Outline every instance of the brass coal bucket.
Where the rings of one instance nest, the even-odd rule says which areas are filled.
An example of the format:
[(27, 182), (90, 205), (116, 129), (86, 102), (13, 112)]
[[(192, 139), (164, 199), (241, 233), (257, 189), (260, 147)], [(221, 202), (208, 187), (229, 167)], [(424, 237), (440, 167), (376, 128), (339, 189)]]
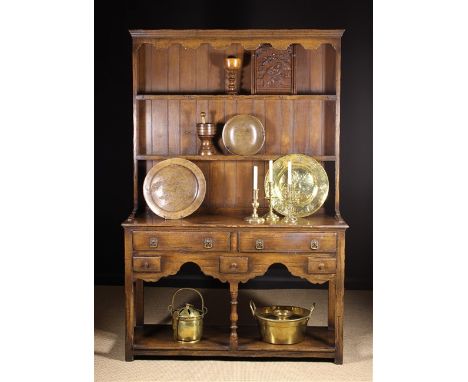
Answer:
[(272, 306), (257, 308), (251, 299), (250, 306), (253, 315), (256, 319), (259, 327), (261, 337), (263, 341), (273, 344), (295, 344), (304, 340), (307, 323), (315, 307), (315, 302), (312, 306), (310, 310), (304, 308), (292, 306)]
[[(190, 288), (181, 288), (175, 292), (172, 298), (172, 304), (168, 306), (168, 310), (171, 312), (173, 333), (174, 339), (179, 342), (190, 343), (195, 343), (201, 340), (203, 329), (203, 318), (207, 313), (208, 309), (204, 305), (204, 301), (202, 295), (197, 290)], [(185, 290), (195, 291), (199, 296), (201, 300), (201, 309), (197, 309), (192, 305), (187, 303), (182, 307), (174, 310), (174, 301), (177, 294)]]

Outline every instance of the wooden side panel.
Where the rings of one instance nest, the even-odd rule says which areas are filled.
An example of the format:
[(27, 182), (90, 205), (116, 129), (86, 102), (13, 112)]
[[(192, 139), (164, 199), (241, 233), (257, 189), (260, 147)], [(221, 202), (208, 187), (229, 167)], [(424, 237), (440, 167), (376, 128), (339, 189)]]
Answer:
[(265, 100), (265, 128), (266, 132), (265, 153), (270, 154), (280, 153), (281, 147), (281, 101), (277, 100)]
[(180, 108), (180, 100), (168, 100), (168, 110), (167, 114), (168, 126), (168, 155), (176, 155), (180, 154), (180, 116), (179, 112)]
[(178, 93), (180, 89), (179, 64), (179, 57), (181, 48), (180, 44), (173, 44), (168, 50), (168, 93)]
[(281, 103), (282, 113), (282, 117), (279, 128), (281, 132), (281, 144), (280, 153), (285, 154), (292, 152), (291, 148), (294, 137), (294, 132), (293, 101), (289, 100), (282, 100)]
[(299, 153), (308, 153), (308, 144), (310, 124), (310, 115), (307, 100), (299, 100), (294, 103), (294, 135), (292, 143), (291, 151)]
[(210, 72), (209, 51), (209, 44), (202, 44), (196, 51), (196, 93), (209, 93), (208, 80)]
[(180, 128), (180, 152), (183, 156), (183, 154), (192, 155), (196, 154), (196, 139), (197, 139), (195, 122), (196, 118), (196, 102), (191, 100), (180, 100), (180, 114), (179, 118)]
[(335, 155), (335, 121), (336, 115), (335, 117), (336, 110), (335, 103), (330, 101), (325, 101), (327, 102), (323, 102), (324, 106), (324, 123), (323, 134), (324, 150), (327, 155)]
[(151, 101), (141, 101), (137, 102), (138, 112), (139, 117), (138, 122), (138, 129), (139, 139), (138, 152), (144, 154), (150, 152), (151, 148), (146, 146), (151, 144)]
[(301, 45), (295, 45), (296, 55), (296, 71), (295, 75), (296, 79), (296, 88), (298, 94), (306, 94), (310, 93), (310, 56), (309, 51), (305, 50)]
[(168, 130), (167, 128), (168, 124), (167, 115), (168, 101), (162, 100), (152, 101), (152, 148), (151, 153), (158, 155), (168, 155)]
[(214, 93), (224, 93), (224, 80), (225, 76), (224, 71), (224, 66), (225, 50), (218, 50), (211, 47), (211, 44), (209, 47), (209, 67), (208, 86), (208, 90)]
[(151, 91), (157, 93), (167, 93), (168, 85), (168, 49), (156, 49), (152, 48), (152, 84)]
[(196, 92), (197, 80), (196, 81), (197, 70), (196, 66), (197, 50), (181, 47), (179, 57), (179, 67), (180, 89), (181, 92), (192, 93)]
[(323, 77), (324, 49), (323, 45), (315, 50), (308, 50), (309, 55), (310, 69), (310, 94), (323, 94)]
[(322, 137), (323, 115), (323, 102), (319, 101), (309, 101), (310, 103), (311, 114), (310, 139), (310, 155), (323, 155), (322, 144)]
[(140, 46), (138, 53), (138, 60), (139, 64), (138, 75), (138, 92), (145, 92), (149, 91), (149, 87), (148, 89), (147, 86), (149, 76), (148, 74), (151, 67), (151, 63), (150, 46), (147, 44)]
[(328, 94), (335, 94), (336, 90), (336, 51), (331, 45), (327, 44), (323, 46), (325, 51), (324, 58), (323, 68), (324, 72), (324, 92)]

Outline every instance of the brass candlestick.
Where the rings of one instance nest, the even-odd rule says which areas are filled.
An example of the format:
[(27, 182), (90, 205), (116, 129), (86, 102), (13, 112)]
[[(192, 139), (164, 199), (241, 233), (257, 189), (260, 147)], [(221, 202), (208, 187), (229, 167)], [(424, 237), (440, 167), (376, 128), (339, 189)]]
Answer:
[(238, 94), (238, 89), (237, 85), (238, 81), (238, 73), (241, 67), (241, 59), (234, 57), (229, 57), (225, 59), (225, 67), (227, 79), (227, 88), (226, 90), (227, 94), (235, 95)]
[(258, 199), (258, 189), (253, 189), (253, 203), (252, 201), (253, 210), (252, 215), (243, 219), (246, 221), (250, 224), (263, 224), (266, 220), (262, 217), (258, 217), (257, 210), (259, 206)]
[(291, 184), (287, 184), (286, 197), (286, 202), (287, 206), (286, 211), (286, 216), (282, 219), (282, 223), (292, 225), (298, 224), (298, 220), (296, 216), (294, 216), (293, 211), (293, 204), (295, 201), (295, 194)]
[(268, 200), (269, 206), (269, 212), (263, 216), (266, 222), (270, 224), (274, 224), (276, 223), (280, 220), (279, 216), (273, 212), (272, 199), (275, 197), (272, 195), (273, 183), (272, 181), (268, 181), (267, 184), (267, 188), (265, 191), (265, 199)]

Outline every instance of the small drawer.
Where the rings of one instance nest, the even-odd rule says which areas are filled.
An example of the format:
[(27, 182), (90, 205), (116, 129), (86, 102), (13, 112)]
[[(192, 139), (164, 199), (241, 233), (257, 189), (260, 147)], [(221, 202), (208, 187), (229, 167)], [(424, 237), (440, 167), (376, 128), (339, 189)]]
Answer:
[(220, 256), (219, 267), (221, 273), (244, 273), (248, 272), (248, 257)]
[(230, 232), (201, 232), (167, 231), (135, 231), (133, 234), (133, 248), (136, 250), (147, 250), (168, 251), (172, 250), (179, 251), (230, 251)]
[(322, 258), (324, 259), (308, 257), (307, 272), (310, 274), (316, 273), (314, 274), (321, 274), (336, 273), (336, 259), (328, 258)]
[(328, 232), (316, 232), (312, 233), (294, 232), (269, 232), (252, 230), (251, 232), (239, 232), (239, 247), (241, 252), (336, 252), (336, 233)]
[(155, 257), (154, 256), (150, 257), (133, 257), (133, 270), (136, 272), (161, 272), (161, 257), (159, 256)]

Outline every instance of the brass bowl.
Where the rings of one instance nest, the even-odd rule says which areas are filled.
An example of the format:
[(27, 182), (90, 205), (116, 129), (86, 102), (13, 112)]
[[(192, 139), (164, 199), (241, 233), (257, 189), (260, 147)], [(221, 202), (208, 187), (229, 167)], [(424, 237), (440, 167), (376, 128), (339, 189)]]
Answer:
[(289, 306), (272, 306), (257, 308), (254, 302), (250, 300), (250, 306), (252, 313), (258, 324), (261, 337), (264, 342), (275, 344), (295, 344), (303, 341), (306, 331), (307, 323), (315, 307), (315, 302), (312, 306), (310, 310), (301, 307)]
[(226, 148), (230, 153), (244, 156), (253, 155), (259, 152), (263, 146), (265, 141), (265, 130), (261, 121), (257, 118), (251, 115), (245, 114), (240, 114), (229, 119), (224, 126), (222, 133), (222, 140)]

